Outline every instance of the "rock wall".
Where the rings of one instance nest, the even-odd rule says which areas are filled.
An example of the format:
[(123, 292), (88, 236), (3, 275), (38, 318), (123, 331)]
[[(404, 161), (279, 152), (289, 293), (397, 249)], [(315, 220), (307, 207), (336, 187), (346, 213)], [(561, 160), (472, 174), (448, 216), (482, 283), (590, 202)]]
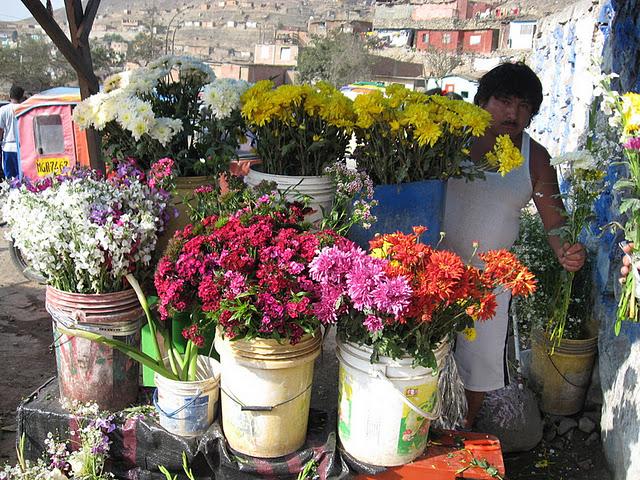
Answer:
[[(593, 81), (591, 65), (592, 61), (606, 72), (617, 72), (620, 76), (618, 84), (613, 86), (621, 92), (640, 91), (640, 0), (603, 0), (599, 2), (581, 1), (542, 21), (528, 62), (541, 77), (545, 91), (544, 101), (540, 113), (532, 123), (531, 132), (553, 155), (575, 149), (586, 127), (588, 109), (592, 99)], [(597, 255), (594, 282), (596, 292), (595, 321), (599, 326), (599, 376), (603, 397), (601, 428), (603, 446), (614, 480), (636, 480), (640, 478), (640, 325), (625, 323), (618, 337), (614, 333), (618, 287), (617, 280), (621, 254), (617, 244), (621, 235), (604, 231), (600, 236), (589, 238), (590, 244), (597, 247)], [(596, 203), (597, 224), (603, 225), (618, 218), (618, 198), (609, 190)], [(613, 183), (620, 173), (620, 167), (611, 167), (608, 172), (609, 184)]]
[[(600, 323), (599, 341), (600, 363), (600, 377), (604, 400), (601, 423), (604, 451), (615, 480), (637, 480), (640, 476), (640, 324), (625, 323), (619, 336), (615, 336), (613, 327), (615, 322), (617, 284), (616, 280), (621, 255), (617, 245), (618, 238), (606, 233), (600, 240), (596, 278), (596, 284), (599, 288), (600, 296), (596, 305), (596, 315)], [(603, 70), (617, 72), (620, 76), (617, 87), (620, 92), (633, 91), (640, 92), (640, 2), (636, 0), (612, 1), (601, 18), (602, 26), (608, 35), (603, 57)], [(617, 198), (609, 192), (598, 202), (596, 211), (602, 222), (617, 220)], [(608, 30), (606, 25), (609, 14), (616, 12)], [(612, 168), (608, 175), (614, 179), (618, 172)]]
[(604, 41), (604, 36), (597, 26), (600, 6), (590, 0), (584, 0), (571, 5), (555, 15), (546, 17), (540, 21), (532, 52), (527, 61), (531, 68), (538, 73), (543, 85), (544, 97), (540, 112), (534, 119), (530, 128), (531, 135), (549, 150), (552, 156), (575, 150), (578, 145), (578, 140), (586, 128), (588, 111), (591, 103), (593, 90), (593, 78), (590, 72), (593, 58), (598, 65), (600, 59)]

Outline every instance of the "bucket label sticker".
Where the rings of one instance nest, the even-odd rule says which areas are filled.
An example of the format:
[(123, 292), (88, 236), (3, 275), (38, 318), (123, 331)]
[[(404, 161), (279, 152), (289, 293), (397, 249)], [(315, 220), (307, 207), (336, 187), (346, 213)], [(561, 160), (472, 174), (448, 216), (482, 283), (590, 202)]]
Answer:
[(345, 440), (349, 439), (351, 434), (351, 419), (352, 393), (351, 380), (341, 365), (339, 371), (339, 381), (338, 404), (338, 429), (341, 438)]
[[(430, 425), (430, 421), (426, 419), (418, 414), (404, 403), (400, 424), (397, 448), (397, 453), (402, 455), (414, 453), (425, 445)], [(437, 382), (415, 386), (406, 387), (404, 393), (407, 398), (414, 404), (427, 412), (431, 412), (435, 407), (437, 400)]]

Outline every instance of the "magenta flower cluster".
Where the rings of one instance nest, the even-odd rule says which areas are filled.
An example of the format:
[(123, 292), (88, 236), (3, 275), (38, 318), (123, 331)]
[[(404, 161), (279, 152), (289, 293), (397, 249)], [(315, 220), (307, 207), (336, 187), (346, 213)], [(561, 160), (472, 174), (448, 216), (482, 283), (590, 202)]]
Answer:
[(175, 312), (204, 312), (204, 315), (190, 315), (200, 318), (198, 325), (184, 325), (183, 336), (198, 345), (204, 342), (203, 334), (206, 328), (214, 324), (219, 325), (227, 338), (239, 338), (257, 336), (263, 338), (286, 338), (295, 344), (305, 332), (312, 332), (321, 325), (314, 313), (316, 304), (320, 301), (318, 286), (310, 278), (309, 265), (322, 245), (336, 241), (346, 242), (330, 231), (314, 233), (299, 228), (305, 213), (299, 206), (290, 205), (283, 211), (269, 211), (268, 196), (256, 206), (245, 208), (228, 217), (208, 217), (197, 227), (189, 226), (176, 235), (181, 244), (178, 251), (160, 260), (155, 277), (155, 284), (159, 297), (159, 311), (163, 320)]
[(372, 257), (359, 247), (350, 242), (346, 244), (323, 248), (310, 265), (311, 278), (318, 283), (320, 291), (320, 300), (314, 307), (317, 317), (324, 323), (336, 323), (340, 315), (363, 314), (363, 323), (370, 333), (381, 331), (386, 323), (401, 320), (402, 311), (410, 304), (412, 290), (406, 278), (402, 276), (390, 276), (385, 271), (387, 260)]

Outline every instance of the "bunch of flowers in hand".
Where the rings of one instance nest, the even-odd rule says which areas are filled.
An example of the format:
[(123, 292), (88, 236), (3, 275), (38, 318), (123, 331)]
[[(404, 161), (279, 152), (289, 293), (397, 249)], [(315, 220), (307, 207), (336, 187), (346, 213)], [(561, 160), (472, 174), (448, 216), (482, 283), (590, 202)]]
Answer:
[[(587, 149), (561, 155), (551, 160), (551, 166), (560, 166), (565, 187), (565, 191), (561, 195), (566, 207), (565, 224), (549, 233), (553, 235), (559, 235), (563, 243), (574, 244), (579, 242), (579, 238), (585, 228), (589, 228), (592, 221), (595, 217), (593, 209), (594, 202), (604, 190), (605, 184), (605, 167)], [(549, 319), (546, 326), (546, 331), (549, 336), (553, 347), (558, 346), (560, 342), (565, 337), (565, 329), (569, 316), (569, 309), (573, 296), (572, 292), (576, 273), (562, 269), (556, 290), (553, 295)]]
[(104, 91), (90, 97), (79, 104), (74, 111), (74, 119), (81, 128), (94, 128), (102, 132), (103, 147), (111, 158), (137, 157), (144, 169), (148, 168), (155, 159), (169, 155), (176, 161), (180, 176), (199, 175), (216, 175), (226, 170), (243, 136), (243, 122), (240, 112), (240, 95), (248, 86), (247, 82), (224, 79), (216, 79), (214, 73), (207, 65), (187, 57), (165, 56), (141, 68), (116, 74), (105, 81)]
[(322, 325), (315, 314), (314, 307), (320, 300), (316, 287), (310, 276), (309, 265), (317, 250), (330, 243), (344, 241), (332, 231), (311, 232), (302, 227), (305, 210), (296, 204), (278, 204), (278, 195), (260, 197), (256, 202), (228, 216), (213, 216), (205, 218), (200, 224), (187, 227), (177, 234), (158, 266), (155, 277), (155, 284), (159, 297), (158, 309), (163, 320), (178, 314), (178, 319), (185, 321), (183, 334), (192, 344), (201, 345), (205, 330), (217, 324), (226, 338), (270, 338), (297, 343), (304, 333), (313, 333)]
[(31, 267), (44, 276), (48, 284), (60, 290), (76, 293), (105, 293), (124, 290), (124, 277), (129, 273), (143, 274), (150, 267), (159, 232), (163, 231), (170, 214), (168, 208), (169, 196), (165, 188), (172, 182), (172, 160), (162, 159), (148, 176), (136, 166), (134, 160), (129, 159), (116, 165), (107, 178), (95, 171), (76, 169), (55, 177), (48, 177), (35, 183), (14, 183), (13, 188), (3, 185), (3, 216), (8, 225), (7, 237), (18, 247)]
[(434, 351), (441, 343), (447, 341), (454, 332), (466, 329), (472, 335), (474, 322), (488, 320), (495, 314), (497, 288), (509, 289), (515, 295), (527, 295), (535, 290), (535, 282), (531, 273), (509, 252), (502, 250), (488, 252), (478, 255), (485, 265), (483, 270), (465, 264), (461, 258), (449, 251), (437, 250), (420, 242), (419, 237), (424, 231), (424, 227), (415, 227), (413, 234), (389, 234), (376, 237), (371, 243), (370, 255), (352, 244), (345, 244), (323, 249), (311, 264), (312, 278), (320, 284), (322, 302), (315, 308), (322, 322), (337, 323), (339, 336), (342, 340), (372, 347), (373, 351), (372, 362), (380, 355), (396, 358), (410, 355), (415, 365), (437, 369)]
[[(622, 163), (625, 167), (626, 172), (618, 172), (618, 179), (612, 188), (620, 194), (619, 212), (623, 218), (624, 225), (616, 222), (613, 224), (624, 230), (625, 238), (636, 246), (640, 244), (640, 166), (640, 94), (631, 92), (622, 95), (611, 87), (618, 75), (617, 74), (601, 75), (594, 91), (594, 97), (599, 100), (599, 106), (608, 122), (603, 126), (599, 124), (591, 144), (590, 150), (607, 154), (608, 160), (622, 152), (624, 159)], [(623, 320), (640, 322), (640, 310), (638, 306), (640, 279), (637, 268), (640, 256), (635, 249), (631, 254), (630, 262), (633, 266), (623, 285), (618, 307), (615, 328), (616, 336), (620, 332)], [(617, 146), (611, 146), (610, 136), (614, 136)], [(591, 118), (594, 118), (597, 111), (593, 110)], [(606, 165), (601, 169), (606, 171)]]
[(274, 89), (274, 84), (270, 81), (259, 81), (242, 95), (242, 114), (246, 120), (248, 128), (255, 136), (255, 149), (262, 162), (262, 168), (265, 173), (280, 175), (316, 176), (323, 175), (325, 167), (339, 160), (343, 159), (350, 140), (355, 118), (351, 100), (329, 84), (321, 82), (314, 85), (284, 85)]
[(108, 435), (115, 430), (116, 426), (113, 422), (113, 416), (100, 412), (96, 404), (76, 404), (70, 405), (76, 425), (75, 430), (69, 432), (71, 438), (67, 440), (58, 439), (50, 431), (45, 440), (47, 459), (40, 459), (35, 462), (30, 462), (24, 458), (24, 434), (21, 439), (17, 450), (18, 462), (17, 466), (6, 466), (0, 473), (0, 480), (64, 480), (68, 479), (89, 480), (107, 480), (115, 478), (112, 473), (105, 471), (105, 462), (108, 456), (111, 442)]
[(356, 97), (353, 107), (357, 117), (355, 131), (358, 143), (353, 155), (359, 165), (367, 171), (376, 185), (408, 183), (428, 179), (447, 179), (453, 177), (466, 177), (471, 179), (482, 174), (485, 169), (492, 168), (504, 174), (522, 165), (523, 157), (507, 135), (499, 136), (495, 147), (487, 156), (485, 165), (475, 165), (468, 161), (468, 149), (472, 139), (483, 135), (491, 120), (490, 114), (483, 109), (470, 103), (441, 96), (429, 96), (422, 93), (411, 91), (400, 85), (387, 86), (386, 93), (376, 91)]
[[(627, 214), (627, 220), (624, 226), (625, 237), (634, 244), (635, 248), (640, 244), (640, 108), (640, 93), (628, 93), (623, 95), (617, 105), (619, 124), (621, 131), (621, 138), (628, 174), (627, 178), (622, 178), (615, 183), (614, 188), (622, 192), (622, 200), (620, 204), (620, 214)], [(640, 276), (637, 271), (640, 256), (635, 250), (632, 254), (632, 274), (628, 275), (624, 284), (618, 308), (617, 322), (615, 327), (616, 335), (620, 332), (622, 320), (628, 320), (636, 322), (640, 321), (640, 311), (637, 294), (640, 283)]]

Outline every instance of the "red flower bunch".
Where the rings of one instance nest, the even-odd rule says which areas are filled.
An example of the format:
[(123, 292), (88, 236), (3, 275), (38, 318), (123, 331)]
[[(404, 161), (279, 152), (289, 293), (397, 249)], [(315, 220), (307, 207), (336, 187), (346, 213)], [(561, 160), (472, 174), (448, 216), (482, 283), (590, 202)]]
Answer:
[(257, 204), (243, 209), (227, 217), (208, 216), (196, 227), (190, 225), (177, 234), (179, 247), (160, 260), (155, 276), (155, 284), (159, 297), (159, 311), (163, 319), (177, 312), (191, 312), (192, 325), (183, 330), (183, 335), (197, 345), (202, 343), (202, 330), (211, 325), (219, 325), (228, 338), (259, 337), (263, 338), (288, 339), (295, 344), (304, 334), (314, 332), (321, 324), (314, 313), (314, 306), (319, 299), (316, 286), (309, 276), (308, 266), (320, 247), (342, 240), (332, 231), (314, 232), (305, 231), (300, 225), (304, 216), (303, 210), (296, 204), (276, 209), (270, 208), (271, 197), (265, 196), (258, 200)]
[[(511, 253), (505, 250), (497, 250), (479, 254), (478, 258), (484, 262), (484, 268), (480, 269), (466, 264), (458, 255), (449, 251), (435, 249), (419, 242), (420, 234), (425, 231), (425, 227), (415, 227), (413, 234), (396, 233), (378, 236), (370, 242), (372, 256), (387, 259), (386, 273), (391, 276), (402, 275), (407, 279), (413, 292), (410, 303), (391, 325), (386, 326), (380, 337), (384, 339), (382, 345), (390, 351), (403, 351), (417, 359), (417, 363), (430, 367), (435, 360), (432, 352), (435, 347), (455, 332), (472, 327), (475, 320), (487, 320), (495, 316), (497, 291), (502, 288), (510, 290), (513, 295), (526, 295), (535, 291), (535, 280), (533, 274)], [(359, 329), (348, 328), (344, 331), (355, 332)]]

